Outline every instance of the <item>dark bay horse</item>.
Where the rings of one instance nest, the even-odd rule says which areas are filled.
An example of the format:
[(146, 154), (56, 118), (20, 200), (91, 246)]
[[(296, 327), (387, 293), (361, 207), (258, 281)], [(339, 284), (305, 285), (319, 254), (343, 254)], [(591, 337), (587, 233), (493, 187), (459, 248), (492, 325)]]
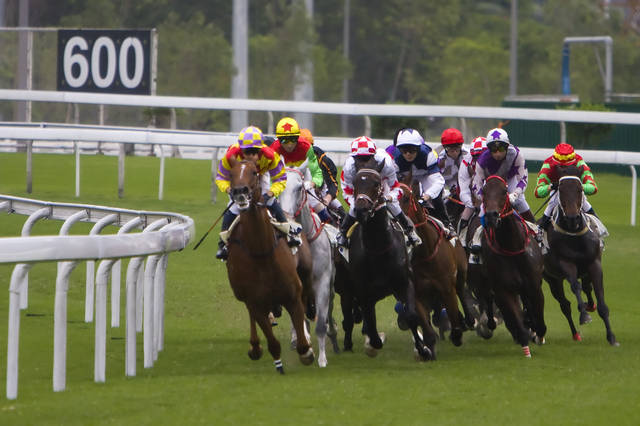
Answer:
[(273, 357), (277, 371), (284, 374), (281, 357), (281, 345), (274, 335), (268, 315), (274, 305), (283, 305), (289, 313), (298, 337), (296, 349), (303, 364), (308, 365), (314, 361), (314, 353), (304, 333), (304, 306), (302, 302), (302, 283), (296, 271), (297, 260), (287, 243), (286, 239), (276, 232), (271, 224), (267, 210), (260, 202), (261, 192), (260, 177), (255, 163), (246, 161), (231, 161), (230, 194), (240, 211), (239, 222), (232, 231), (229, 240), (229, 256), (226, 264), (229, 281), (235, 296), (238, 300), (245, 303), (249, 313), (251, 331), (249, 357), (255, 361), (263, 354), (256, 328), (256, 321), (267, 339), (269, 351)]
[[(538, 343), (543, 343), (546, 330), (544, 319), (544, 298), (541, 287), (543, 264), (541, 250), (525, 221), (516, 214), (509, 202), (506, 182), (500, 176), (492, 175), (487, 178), (483, 187), (483, 199), (485, 227), (482, 238), (482, 257), (485, 274), (490, 279), (495, 301), (502, 313), (506, 325), (513, 337), (522, 347), (525, 356), (530, 357), (529, 341), (532, 336), (530, 329), (535, 333), (534, 340)], [(524, 307), (524, 313), (520, 301)]]
[(605, 302), (604, 296), (603, 275), (601, 260), (602, 252), (598, 233), (590, 228), (587, 218), (581, 209), (584, 195), (578, 169), (573, 166), (564, 171), (565, 176), (560, 178), (558, 188), (559, 203), (552, 217), (552, 225), (548, 230), (549, 251), (544, 258), (544, 278), (549, 283), (552, 294), (560, 304), (561, 309), (569, 324), (574, 340), (580, 341), (581, 337), (574, 324), (571, 314), (570, 303), (565, 296), (563, 284), (565, 278), (570, 284), (571, 290), (576, 296), (580, 313), (580, 324), (588, 323), (587, 303), (583, 302), (581, 285), (579, 280), (581, 277), (584, 283), (591, 283), (597, 300), (597, 310), (605, 325), (607, 341), (612, 345), (619, 345), (611, 328), (609, 318), (609, 309)]
[[(341, 303), (345, 321), (342, 325), (345, 329), (345, 348), (352, 347), (351, 336), (353, 322), (354, 302), (361, 307), (363, 322), (363, 331), (366, 335), (367, 355), (374, 356), (383, 346), (383, 341), (377, 330), (375, 304), (380, 300), (392, 294), (408, 307), (407, 321), (411, 330), (418, 355), (422, 360), (435, 359), (435, 339), (424, 342), (417, 330), (419, 318), (415, 311), (421, 307), (416, 302), (409, 255), (406, 249), (403, 231), (392, 224), (385, 205), (380, 172), (385, 164), (378, 164), (372, 159), (369, 163), (355, 166), (358, 170), (354, 179), (354, 209), (359, 225), (355, 227), (350, 239), (349, 260), (348, 267), (350, 279), (349, 288), (341, 290)], [(420, 317), (424, 317), (426, 313), (423, 308)], [(421, 323), (422, 328), (426, 330), (427, 324)]]
[(461, 244), (457, 240), (455, 247), (450, 244), (444, 236), (443, 230), (425, 211), (420, 205), (415, 191), (418, 191), (417, 181), (412, 188), (407, 185), (412, 181), (409, 175), (401, 184), (403, 195), (400, 201), (401, 207), (413, 222), (417, 232), (423, 243), (416, 247), (412, 255), (412, 266), (416, 296), (425, 308), (433, 310), (439, 315), (442, 305), (446, 308), (451, 325), (450, 338), (456, 347), (462, 344), (462, 334), (465, 329), (465, 319), (459, 311), (457, 295), (460, 300), (472, 327), (474, 321), (464, 299), (465, 287), (467, 275), (467, 261), (465, 251)]

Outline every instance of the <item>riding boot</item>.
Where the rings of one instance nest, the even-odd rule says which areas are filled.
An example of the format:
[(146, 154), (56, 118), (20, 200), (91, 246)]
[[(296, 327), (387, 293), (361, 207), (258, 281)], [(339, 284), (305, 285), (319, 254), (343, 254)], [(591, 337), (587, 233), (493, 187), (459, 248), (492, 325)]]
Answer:
[(332, 219), (327, 208), (324, 208), (324, 209), (320, 211), (317, 213), (320, 219), (323, 223), (331, 222)]
[[(221, 233), (229, 229), (229, 228), (235, 219), (237, 215), (233, 213), (228, 209), (223, 216), (221, 227)], [(218, 250), (215, 255), (217, 259), (226, 260), (228, 257), (228, 248), (224, 241), (220, 238), (218, 242)]]
[(337, 244), (342, 247), (348, 247), (348, 239), (346, 235), (349, 229), (355, 224), (356, 220), (352, 215), (346, 214), (340, 226), (339, 232), (336, 237)]
[(433, 211), (433, 216), (440, 220), (444, 225), (446, 227), (445, 232), (448, 234), (447, 237), (448, 238), (455, 236), (456, 232), (452, 225), (447, 213), (444, 203), (442, 199), (442, 192), (435, 198), (431, 199), (434, 208)]
[(288, 221), (277, 199), (274, 199), (272, 203), (268, 208), (270, 212), (277, 222), (290, 224), (290, 228), (288, 236), (288, 244), (292, 247), (301, 245), (302, 241), (299, 235), (302, 229), (299, 225)]
[(406, 236), (407, 236), (409, 246), (418, 245), (422, 242), (420, 238), (415, 231), (414, 223), (401, 211), (395, 218), (402, 227)]
[(530, 209), (526, 211), (518, 214), (525, 220), (532, 223), (536, 223), (535, 218), (532, 213)]
[(459, 224), (458, 222), (458, 227), (457, 231), (458, 235), (460, 235), (463, 229), (467, 228), (469, 224), (469, 220), (467, 219), (460, 219)]

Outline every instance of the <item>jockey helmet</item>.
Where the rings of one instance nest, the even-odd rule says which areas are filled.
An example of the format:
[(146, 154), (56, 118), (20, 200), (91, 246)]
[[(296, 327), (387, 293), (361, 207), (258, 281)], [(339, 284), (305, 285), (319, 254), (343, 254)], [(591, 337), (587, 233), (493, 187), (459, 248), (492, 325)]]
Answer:
[(313, 135), (309, 129), (303, 128), (304, 129), (300, 129), (300, 138), (304, 139), (310, 143), (312, 146), (314, 142), (314, 140)]
[(255, 126), (248, 126), (241, 130), (238, 136), (238, 142), (241, 149), (256, 148), (260, 148), (264, 146), (263, 141), (263, 135), (262, 130)]
[(351, 156), (367, 156), (375, 154), (377, 148), (375, 142), (367, 136), (361, 136), (354, 140), (351, 144)]
[(470, 152), (472, 156), (477, 156), (479, 155), (486, 150), (487, 150), (486, 139), (485, 137), (477, 137), (472, 141), (472, 145), (470, 151)]
[(279, 138), (283, 137), (300, 136), (300, 129), (298, 124), (296, 120), (290, 117), (284, 117), (277, 123), (276, 130), (276, 136)]
[(489, 148), (493, 144), (501, 143), (506, 145), (510, 144), (509, 138), (507, 133), (504, 129), (498, 128), (494, 128), (488, 132), (486, 139), (486, 143)]
[(463, 136), (461, 132), (457, 129), (453, 128), (449, 128), (444, 130), (441, 136), (441, 143), (443, 146), (452, 145), (463, 144), (464, 142)]
[(398, 133), (397, 138), (396, 146), (399, 147), (405, 145), (421, 146), (424, 142), (424, 140), (418, 131), (414, 129), (409, 128), (403, 129)]
[(553, 158), (557, 164), (565, 166), (571, 165), (577, 163), (576, 155), (574, 149), (570, 144), (566, 143), (561, 143), (556, 146), (553, 154)]

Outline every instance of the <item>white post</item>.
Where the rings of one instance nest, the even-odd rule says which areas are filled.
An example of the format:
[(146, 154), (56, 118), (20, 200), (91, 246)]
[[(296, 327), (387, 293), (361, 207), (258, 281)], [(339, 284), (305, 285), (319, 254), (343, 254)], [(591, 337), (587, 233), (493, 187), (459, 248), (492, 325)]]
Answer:
[[(85, 298), (85, 323), (93, 322), (94, 302), (95, 274), (95, 261), (91, 260), (86, 262), (86, 275)], [(111, 214), (99, 220), (93, 227), (90, 232), (90, 235), (96, 235), (100, 233), (102, 229), (108, 225), (118, 221), (118, 214)]]
[(142, 257), (135, 257), (130, 260), (127, 270), (126, 281), (126, 330), (125, 353), (125, 374), (128, 376), (136, 376), (136, 284), (138, 280), (139, 273), (142, 262)]
[(6, 391), (7, 399), (16, 399), (18, 386), (18, 364), (20, 317), (20, 288), (24, 281), (24, 275), (28, 272), (23, 263), (15, 266), (12, 274), (9, 291), (9, 318), (7, 360), (7, 376)]
[[(120, 321), (120, 304), (121, 268), (122, 260), (116, 260), (112, 268), (111, 279), (111, 327), (115, 328), (119, 327)], [(122, 235), (129, 232), (142, 224), (142, 220), (139, 216), (130, 220), (118, 230), (118, 235)]]
[(77, 199), (80, 195), (80, 154), (79, 145), (77, 141), (74, 141), (75, 161), (75, 195)]
[[(30, 215), (24, 224), (20, 236), (25, 237), (30, 235), (30, 231), (38, 220), (48, 217), (51, 211), (49, 207), (43, 207)], [(20, 286), (20, 309), (26, 309), (28, 306), (28, 272), (32, 266), (31, 264), (17, 264), (16, 267), (23, 265), (25, 272), (22, 278), (24, 282)]]
[(105, 382), (106, 372), (106, 317), (107, 295), (107, 283), (109, 274), (114, 261), (113, 259), (101, 261), (96, 276), (96, 309), (95, 332), (95, 346), (94, 369), (94, 382)]
[(159, 181), (158, 198), (159, 200), (163, 200), (163, 188), (164, 180), (165, 160), (163, 148), (163, 147), (160, 143), (158, 146), (160, 151), (160, 162)]
[(145, 270), (144, 288), (143, 311), (144, 315), (143, 334), (144, 368), (149, 368), (153, 366), (154, 359), (153, 354), (154, 350), (153, 346), (154, 334), (154, 282), (157, 264), (159, 257), (158, 255), (152, 255), (147, 258)]
[(630, 166), (632, 177), (632, 182), (631, 205), (631, 226), (636, 226), (636, 208), (637, 186), (637, 176), (635, 168), (632, 164)]

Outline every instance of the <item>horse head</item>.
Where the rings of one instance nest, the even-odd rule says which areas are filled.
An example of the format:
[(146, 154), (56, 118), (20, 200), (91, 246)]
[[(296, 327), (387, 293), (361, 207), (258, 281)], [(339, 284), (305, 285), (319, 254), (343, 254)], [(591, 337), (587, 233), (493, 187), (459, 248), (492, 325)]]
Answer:
[(238, 207), (240, 211), (244, 211), (248, 209), (253, 201), (257, 201), (260, 196), (260, 179), (257, 166), (254, 162), (248, 161), (241, 161), (231, 158), (230, 161), (231, 168), (230, 173), (230, 195), (232, 199)]
[(580, 230), (583, 224), (581, 211), (583, 200), (583, 192), (582, 183), (579, 175), (579, 171), (575, 165), (570, 165), (559, 170), (560, 177), (558, 187), (559, 207), (564, 218), (564, 224), (567, 228), (568, 232), (576, 232)]
[(483, 202), (485, 214), (485, 222), (488, 227), (494, 228), (498, 226), (502, 218), (511, 212), (512, 208), (508, 200), (507, 185), (505, 180), (499, 176), (493, 175), (486, 179), (482, 190), (483, 194)]
[(417, 197), (420, 192), (419, 181), (413, 181), (411, 168), (408, 173), (402, 175), (399, 179), (400, 186), (402, 195), (399, 201), (400, 206), (402, 210), (406, 213), (413, 209), (417, 209)]
[(382, 195), (383, 195), (381, 172), (384, 166), (384, 162), (377, 163), (374, 158), (364, 162), (360, 162), (356, 161), (356, 173), (353, 184), (354, 190), (354, 208), (357, 220), (362, 223), (367, 221), (383, 203)]
[(279, 197), (279, 201), (285, 213), (292, 217), (297, 217), (307, 200), (306, 197), (306, 191), (304, 185), (304, 171), (297, 168), (286, 168), (287, 178), (287, 184), (284, 190)]

